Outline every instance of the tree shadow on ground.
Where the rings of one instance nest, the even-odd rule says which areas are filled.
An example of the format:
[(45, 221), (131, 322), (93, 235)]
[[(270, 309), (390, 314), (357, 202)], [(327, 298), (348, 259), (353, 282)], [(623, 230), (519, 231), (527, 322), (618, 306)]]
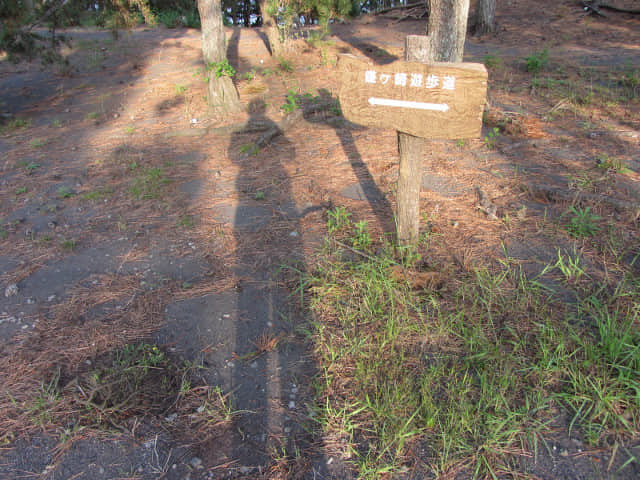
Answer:
[[(395, 235), (395, 226), (393, 208), (388, 198), (380, 189), (357, 148), (352, 132), (356, 126), (348, 122), (342, 121), (338, 122), (327, 122), (325, 116), (317, 115), (318, 107), (312, 104), (311, 108), (304, 108), (304, 119), (311, 123), (327, 123), (333, 127), (344, 152), (359, 183), (358, 191), (352, 193), (357, 197), (364, 197), (378, 221), (385, 234)], [(324, 107), (338, 105), (338, 101), (327, 89), (318, 89), (319, 97), (316, 104)]]

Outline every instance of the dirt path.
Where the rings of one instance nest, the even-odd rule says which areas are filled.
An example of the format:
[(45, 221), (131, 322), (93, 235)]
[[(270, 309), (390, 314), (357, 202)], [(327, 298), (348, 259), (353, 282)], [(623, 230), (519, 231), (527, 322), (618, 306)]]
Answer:
[[(229, 30), (229, 58), (241, 75), (237, 86), (250, 111), (230, 120), (210, 116), (205, 107), (198, 31), (138, 29), (115, 40), (103, 33), (72, 31), (75, 42), (67, 53), (74, 71), (70, 77), (32, 65), (0, 65), (0, 109), (15, 116), (0, 138), (0, 242), (2, 408), (0, 477), (9, 478), (348, 478), (334, 439), (310, 434), (313, 418), (314, 353), (304, 337), (308, 321), (299, 300), (300, 273), (313, 266), (314, 253), (322, 244), (328, 207), (345, 204), (356, 220), (367, 220), (374, 238), (392, 232), (397, 153), (395, 132), (361, 128), (347, 123), (332, 109), (305, 119), (261, 150), (254, 147), (261, 130), (283, 118), (287, 92), (322, 96), (327, 104), (336, 97), (335, 55), (350, 51), (381, 62), (400, 57), (404, 34), (422, 33), (423, 24), (378, 17), (335, 26), (331, 40), (312, 50), (300, 39), (296, 55), (281, 63), (272, 59), (256, 30)], [(613, 236), (628, 244), (637, 240), (640, 187), (638, 94), (627, 100), (618, 79), (640, 65), (638, 20), (620, 14), (615, 25), (584, 18), (567, 2), (550, 2), (544, 18), (521, 15), (526, 2), (513, 2), (498, 16), (503, 29), (496, 36), (468, 40), (467, 60), (498, 59), (501, 66), (491, 69), (485, 138), (462, 143), (434, 142), (425, 154), (422, 197), (425, 226), (443, 236), (456, 263), (509, 258), (534, 272), (571, 244), (553, 234), (572, 200), (586, 201), (615, 225)], [(172, 400), (154, 415), (138, 415), (134, 405), (85, 411), (83, 384), (127, 344), (159, 345), (169, 366), (183, 369)], [(561, 435), (557, 451), (529, 468), (539, 478), (598, 478), (576, 443)], [(524, 68), (525, 57), (549, 48), (549, 70), (564, 67), (564, 79), (533, 81)], [(584, 85), (619, 92), (620, 98), (604, 105), (592, 103)], [(625, 173), (597, 168), (608, 159), (623, 162)], [(493, 216), (477, 197), (478, 188), (490, 199)], [(638, 465), (617, 476), (632, 479)], [(593, 454), (604, 465), (610, 458)]]

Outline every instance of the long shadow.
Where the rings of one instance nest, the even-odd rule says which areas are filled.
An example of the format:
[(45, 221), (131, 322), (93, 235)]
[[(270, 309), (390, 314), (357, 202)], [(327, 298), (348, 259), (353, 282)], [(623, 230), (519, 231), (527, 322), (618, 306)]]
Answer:
[(277, 125), (265, 116), (265, 107), (263, 101), (253, 101), (248, 108), (251, 115), (245, 130), (232, 136), (228, 155), (239, 168), (235, 182), (238, 201), (234, 219), (234, 233), (238, 244), (235, 271), (240, 280), (237, 285), (237, 319), (235, 329), (235, 356), (231, 381), (237, 408), (245, 413), (237, 417), (234, 423), (233, 455), (251, 463), (248, 467), (255, 468), (269, 463), (270, 453), (299, 450), (306, 435), (294, 419), (299, 407), (297, 398), (302, 390), (299, 380), (309, 376), (308, 366), (303, 360), (304, 348), (294, 335), (295, 325), (301, 321), (301, 315), (291, 303), (286, 291), (275, 284), (274, 279), (283, 265), (295, 265), (297, 270), (304, 270), (304, 255), (298, 213), (291, 190), (291, 181), (284, 165), (295, 160), (295, 146), (281, 134), (269, 145), (259, 151), (249, 133), (254, 122), (275, 129)]

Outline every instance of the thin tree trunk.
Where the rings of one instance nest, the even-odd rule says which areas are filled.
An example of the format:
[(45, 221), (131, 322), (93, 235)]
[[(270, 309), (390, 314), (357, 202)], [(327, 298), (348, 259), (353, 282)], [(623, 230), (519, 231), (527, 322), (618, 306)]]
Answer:
[(466, 34), (469, 5), (469, 0), (429, 0), (429, 20), (428, 25), (429, 47), (429, 60), (437, 62), (461, 62), (463, 57), (464, 43)]
[(34, 10), (34, 5), (33, 0), (24, 0), (24, 6), (26, 11), (29, 16), (33, 14)]
[(211, 108), (220, 108), (226, 112), (237, 112), (243, 110), (238, 94), (231, 77), (223, 75), (217, 78), (215, 68), (210, 68), (218, 63), (226, 61), (226, 49), (224, 28), (222, 18), (221, 0), (198, 0), (198, 8), (201, 20), (203, 57), (206, 67), (208, 86), (208, 103)]
[(478, 2), (477, 11), (474, 28), (474, 33), (479, 34), (492, 33), (496, 31), (495, 16), (496, 0), (479, 0)]
[(259, 0), (260, 10), (263, 21), (263, 28), (268, 40), (272, 56), (278, 56), (282, 54), (283, 46), (280, 37), (280, 33), (277, 26), (277, 21), (269, 12), (269, 0)]

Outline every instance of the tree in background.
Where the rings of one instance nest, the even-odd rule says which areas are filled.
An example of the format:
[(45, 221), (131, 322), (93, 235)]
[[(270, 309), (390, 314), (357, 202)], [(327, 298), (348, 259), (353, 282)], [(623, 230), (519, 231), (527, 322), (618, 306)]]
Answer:
[(469, 5), (469, 0), (429, 0), (429, 16), (428, 27), (429, 45), (428, 50), (429, 60), (435, 62), (461, 62), (463, 57), (464, 45), (466, 35)]
[(207, 98), (210, 108), (217, 107), (226, 112), (237, 112), (243, 110), (239, 98), (238, 93), (232, 81), (234, 72), (226, 57), (226, 47), (224, 27), (222, 16), (221, 0), (198, 0), (198, 9), (200, 14), (202, 33), (202, 45), (207, 83)]
[(495, 33), (496, 27), (495, 18), (496, 0), (478, 0), (477, 6), (473, 21), (473, 30), (475, 34)]

